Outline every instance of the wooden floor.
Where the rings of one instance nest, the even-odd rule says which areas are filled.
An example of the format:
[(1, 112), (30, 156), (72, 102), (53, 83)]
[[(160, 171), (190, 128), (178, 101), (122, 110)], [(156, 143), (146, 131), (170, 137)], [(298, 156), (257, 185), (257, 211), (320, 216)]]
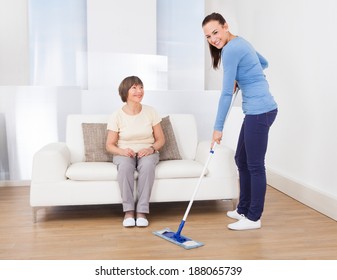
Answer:
[(296, 260), (309, 259), (318, 260), (337, 259), (337, 222), (313, 210), (268, 186), (265, 209), (262, 222), (263, 227), (259, 230), (245, 231), (240, 232), (228, 230), (226, 225), (233, 221), (224, 214), (233, 207), (230, 201), (221, 201), (195, 202), (183, 230), (183, 234), (195, 240), (203, 242), (205, 246), (196, 249), (186, 250), (152, 234), (152, 232), (168, 227), (175, 231), (179, 225), (188, 203), (161, 203), (151, 204), (150, 226), (146, 228), (123, 228), (121, 224), (122, 220), (121, 205), (62, 207), (56, 207), (39, 210), (37, 223), (32, 223), (32, 213), (29, 204), (29, 187), (1, 187), (0, 192), (0, 259), (7, 260), (25, 260), (29, 259), (40, 260), (141, 260), (177, 260), (219, 260), (223, 259), (240, 260)]

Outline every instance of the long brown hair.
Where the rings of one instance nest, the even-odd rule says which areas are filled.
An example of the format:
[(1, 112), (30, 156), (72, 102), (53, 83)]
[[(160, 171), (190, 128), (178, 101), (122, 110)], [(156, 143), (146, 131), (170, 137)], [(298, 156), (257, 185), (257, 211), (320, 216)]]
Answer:
[[(210, 52), (212, 59), (212, 67), (215, 69), (219, 68), (219, 67), (221, 60), (221, 53), (222, 49), (219, 49), (213, 46), (209, 43), (208, 42), (209, 46)], [(227, 22), (226, 21), (221, 14), (215, 12), (205, 17), (202, 23), (202, 27), (206, 26), (205, 25), (211, 21), (217, 21), (222, 25), (223, 25)]]

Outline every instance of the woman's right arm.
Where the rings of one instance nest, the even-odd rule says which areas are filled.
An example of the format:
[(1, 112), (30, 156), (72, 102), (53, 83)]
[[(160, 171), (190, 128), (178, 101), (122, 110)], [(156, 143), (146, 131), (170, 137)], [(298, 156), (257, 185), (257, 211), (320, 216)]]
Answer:
[(117, 146), (118, 138), (118, 133), (114, 131), (110, 130), (108, 130), (107, 138), (106, 143), (106, 150), (111, 154), (116, 154), (116, 155), (120, 154), (120, 150), (122, 150)]
[(119, 137), (118, 133), (114, 131), (110, 130), (108, 130), (108, 132), (106, 144), (106, 148), (107, 152), (108, 152), (115, 155), (125, 156), (129, 157), (133, 157), (135, 156), (135, 152), (131, 149), (128, 148), (124, 149), (118, 147), (117, 144)]

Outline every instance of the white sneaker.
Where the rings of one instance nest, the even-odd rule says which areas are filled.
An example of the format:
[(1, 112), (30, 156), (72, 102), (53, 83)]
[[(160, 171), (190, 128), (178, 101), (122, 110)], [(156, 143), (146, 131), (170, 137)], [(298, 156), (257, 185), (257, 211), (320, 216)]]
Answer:
[(126, 227), (134, 227), (136, 225), (135, 220), (134, 218), (127, 218), (123, 220), (123, 226)]
[(236, 209), (232, 211), (228, 211), (227, 214), (227, 216), (233, 219), (235, 219), (240, 220), (245, 218), (245, 215), (244, 214), (240, 214), (236, 211), (238, 210)]
[(234, 223), (229, 224), (228, 227), (229, 229), (236, 230), (246, 230), (257, 229), (261, 228), (261, 222), (260, 220), (256, 221), (252, 221), (246, 218), (244, 218)]
[(137, 227), (147, 227), (149, 224), (148, 220), (145, 218), (139, 217), (141, 218), (137, 218), (136, 223)]

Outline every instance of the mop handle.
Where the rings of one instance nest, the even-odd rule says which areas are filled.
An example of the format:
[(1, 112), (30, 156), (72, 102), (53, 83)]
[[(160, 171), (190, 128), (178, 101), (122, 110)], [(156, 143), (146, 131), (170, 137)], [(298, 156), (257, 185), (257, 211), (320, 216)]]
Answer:
[(185, 212), (183, 219), (183, 221), (186, 221), (188, 215), (193, 203), (195, 197), (197, 193), (203, 177), (205, 173), (212, 155), (214, 154), (214, 147), (216, 146), (216, 142), (215, 142), (212, 148), (209, 153), (208, 157), (198, 181), (197, 186), (195, 189), (191, 199)]
[[(191, 199), (186, 210), (182, 220), (185, 221), (186, 221), (188, 215), (192, 206), (193, 202), (198, 191), (200, 185), (208, 166), (209, 162), (211, 158), (214, 153), (214, 149), (217, 143), (218, 142), (214, 142), (213, 146), (210, 151), (209, 154), (209, 155), (205, 164), (202, 172), (199, 178), (198, 182)], [(228, 111), (225, 119), (224, 124), (226, 123), (227, 118), (236, 99), (239, 90), (238, 86), (233, 94), (235, 96), (233, 97)]]

